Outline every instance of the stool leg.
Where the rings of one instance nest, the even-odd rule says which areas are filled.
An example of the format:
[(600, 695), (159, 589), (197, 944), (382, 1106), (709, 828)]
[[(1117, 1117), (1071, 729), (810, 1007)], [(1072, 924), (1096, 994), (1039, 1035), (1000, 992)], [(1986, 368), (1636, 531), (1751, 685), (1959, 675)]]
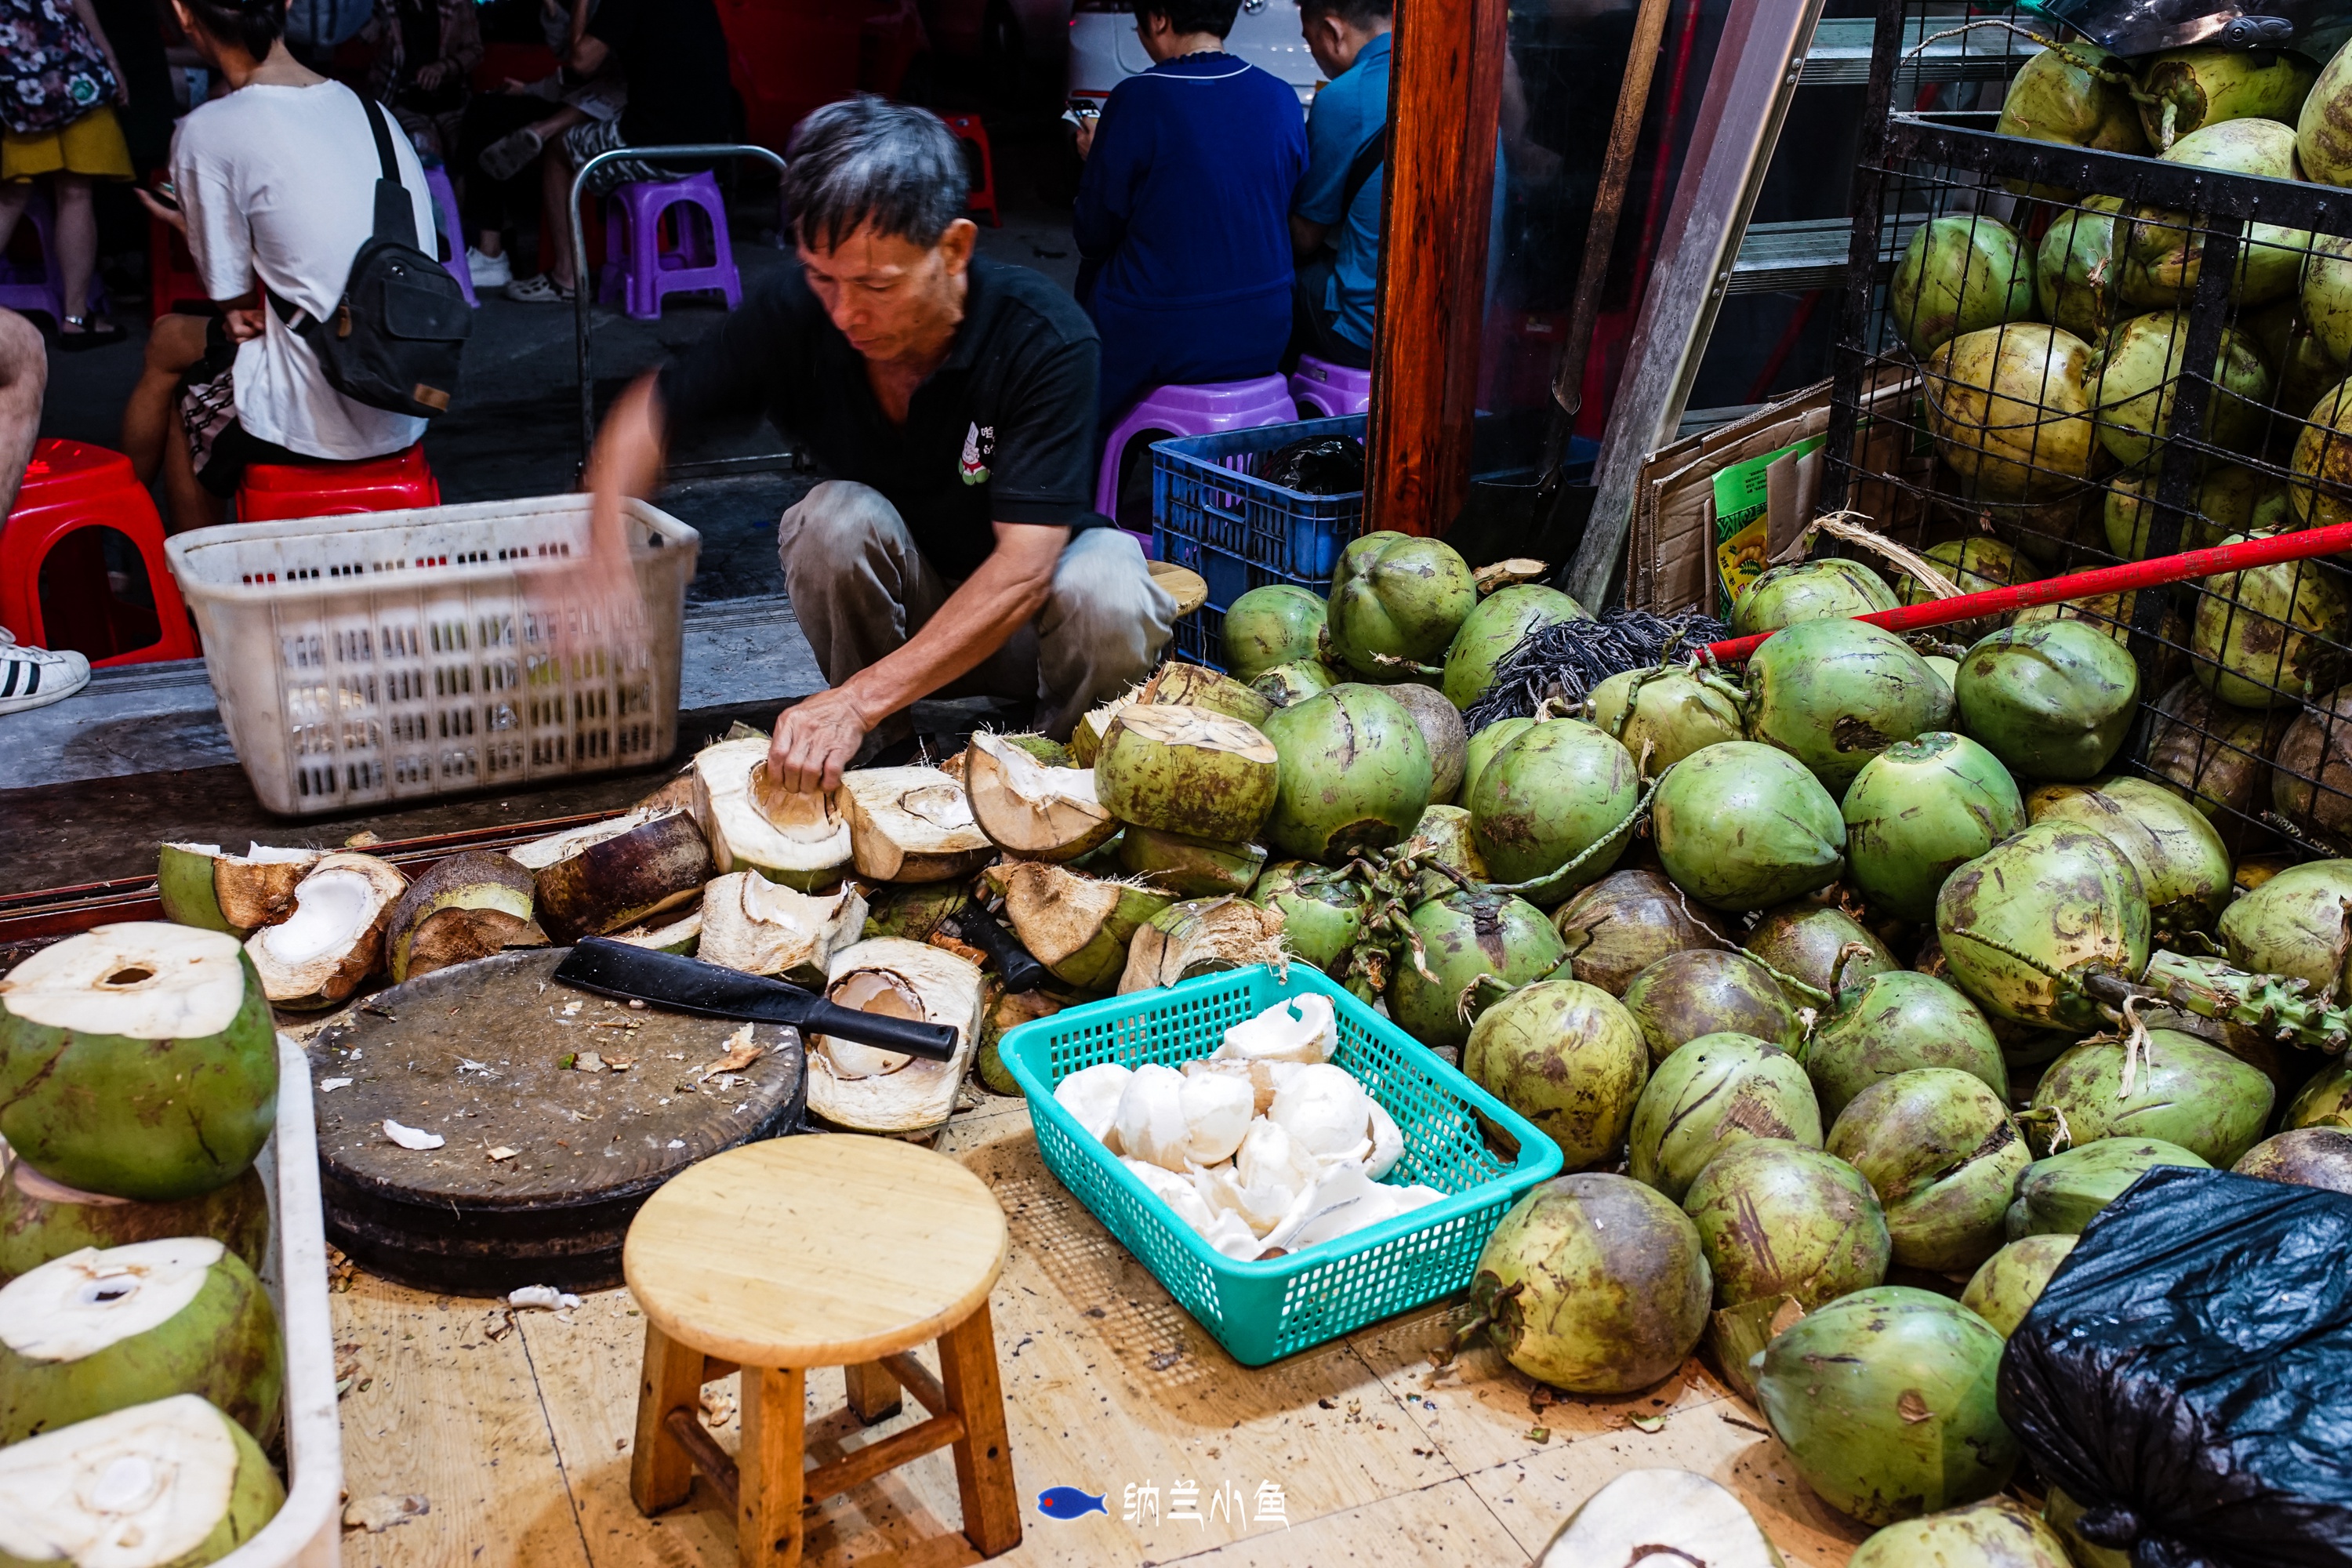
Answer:
[(896, 1378), (877, 1363), (853, 1364), (844, 1368), (849, 1407), (863, 1424), (870, 1426), (895, 1416), (903, 1407), (900, 1387)]
[(648, 1321), (641, 1372), (641, 1381), (631, 1467), (630, 1491), (636, 1507), (649, 1516), (684, 1501), (689, 1494), (694, 1471), (690, 1457), (664, 1431), (663, 1423), (669, 1411), (679, 1408), (694, 1411), (698, 1404), (706, 1358), (702, 1352), (671, 1340)]
[(1022, 1535), (1019, 1498), (1014, 1481), (990, 1311), (985, 1303), (938, 1341), (944, 1390), (949, 1407), (963, 1418), (967, 1435), (952, 1446), (966, 1539), (984, 1556), (996, 1556), (1019, 1544)]
[(804, 1372), (799, 1369), (759, 1369), (743, 1367), (740, 1379), (741, 1437), (739, 1452), (738, 1556), (743, 1568), (797, 1568), (803, 1553)]

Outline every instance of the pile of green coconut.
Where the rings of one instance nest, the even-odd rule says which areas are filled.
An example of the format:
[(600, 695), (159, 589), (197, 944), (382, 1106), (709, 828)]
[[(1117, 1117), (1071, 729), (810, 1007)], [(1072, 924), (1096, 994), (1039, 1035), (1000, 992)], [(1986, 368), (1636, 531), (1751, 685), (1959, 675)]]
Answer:
[(286, 1498), (278, 1469), (285, 1371), (278, 1310), (264, 1280), (272, 1226), (269, 1195), (256, 1163), (274, 1126), (278, 1075), (276, 1029), (253, 964), (231, 936), (162, 923), (104, 925), (37, 952), (0, 980), (0, 1132), (8, 1146), (0, 1181), (0, 1562), (104, 1563), (120, 1568), (189, 1568), (223, 1558), (264, 1531)]

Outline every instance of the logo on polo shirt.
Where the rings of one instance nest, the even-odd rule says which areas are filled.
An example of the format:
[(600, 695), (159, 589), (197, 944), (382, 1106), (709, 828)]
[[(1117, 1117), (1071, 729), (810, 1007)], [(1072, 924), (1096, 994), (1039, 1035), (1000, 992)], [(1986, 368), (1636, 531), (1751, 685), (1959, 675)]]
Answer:
[(992, 426), (980, 426), (975, 423), (969, 427), (959, 465), (960, 477), (966, 485), (984, 484), (990, 478), (989, 461), (992, 458), (995, 445)]

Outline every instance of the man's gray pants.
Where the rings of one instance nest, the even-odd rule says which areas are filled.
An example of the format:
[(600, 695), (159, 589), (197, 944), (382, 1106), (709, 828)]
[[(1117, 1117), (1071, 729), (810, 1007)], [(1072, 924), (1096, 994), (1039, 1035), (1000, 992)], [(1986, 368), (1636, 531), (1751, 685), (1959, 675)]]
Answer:
[[(1086, 712), (1147, 676), (1170, 640), (1176, 610), (1174, 599), (1150, 578), (1142, 552), (1131, 536), (1117, 528), (1097, 528), (1073, 535), (1061, 554), (1045, 603), (1034, 620), (972, 671), (931, 695), (945, 698), (982, 696), (1034, 700), (1037, 730), (1064, 741)], [(779, 552), (791, 605), (828, 684), (837, 686), (902, 646), (935, 615), (957, 586), (923, 556), (895, 507), (879, 491), (857, 482), (822, 481), (780, 520)], [(866, 755), (911, 735), (911, 718), (902, 710), (868, 737)]]

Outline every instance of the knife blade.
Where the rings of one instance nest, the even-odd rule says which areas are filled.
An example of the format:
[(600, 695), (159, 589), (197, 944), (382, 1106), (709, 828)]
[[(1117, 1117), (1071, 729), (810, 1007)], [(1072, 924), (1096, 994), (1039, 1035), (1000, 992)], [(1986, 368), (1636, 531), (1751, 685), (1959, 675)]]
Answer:
[(680, 1012), (735, 1020), (774, 1023), (799, 1027), (806, 1035), (821, 1034), (937, 1061), (951, 1060), (959, 1041), (954, 1027), (860, 1011), (833, 1004), (799, 986), (698, 960), (592, 936), (577, 943), (554, 972), (555, 980), (594, 993), (642, 1001)]

